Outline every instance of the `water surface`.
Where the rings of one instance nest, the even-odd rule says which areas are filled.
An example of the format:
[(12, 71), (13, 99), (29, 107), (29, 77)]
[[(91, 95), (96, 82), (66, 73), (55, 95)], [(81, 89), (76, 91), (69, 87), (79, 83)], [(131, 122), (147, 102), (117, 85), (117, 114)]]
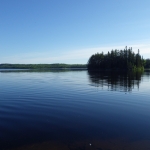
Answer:
[(21, 70), (17, 71), (7, 70), (1, 70), (0, 73), (0, 149), (27, 150), (34, 149), (55, 149), (60, 150), (64, 149), (69, 150), (84, 150), (88, 149), (97, 150), (135, 150), (145, 150), (150, 149), (150, 92), (150, 71), (145, 71), (144, 73), (104, 72), (72, 71), (39, 71)]

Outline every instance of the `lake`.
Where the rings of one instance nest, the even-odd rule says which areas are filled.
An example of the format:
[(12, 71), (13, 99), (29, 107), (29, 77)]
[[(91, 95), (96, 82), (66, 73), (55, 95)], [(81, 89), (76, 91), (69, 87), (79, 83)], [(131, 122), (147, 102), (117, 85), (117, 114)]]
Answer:
[(65, 70), (43, 71), (19, 70), (0, 70), (0, 150), (71, 150), (150, 150), (150, 71), (146, 71), (142, 73), (110, 72), (89, 72), (86, 70), (75, 70), (69, 71)]

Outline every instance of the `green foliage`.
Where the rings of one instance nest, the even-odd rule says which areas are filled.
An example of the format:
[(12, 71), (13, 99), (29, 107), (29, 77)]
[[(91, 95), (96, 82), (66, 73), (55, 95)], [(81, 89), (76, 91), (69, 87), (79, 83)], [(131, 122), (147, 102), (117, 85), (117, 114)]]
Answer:
[(146, 59), (145, 61), (144, 59), (144, 67), (146, 68), (150, 68), (150, 59)]
[(80, 68), (78, 69), (86, 68), (87, 66), (83, 64), (0, 64), (0, 69), (54, 69), (52, 68), (61, 69), (67, 68), (69, 69)]
[(123, 50), (117, 50), (117, 49), (107, 53), (108, 54), (99, 53), (92, 55), (89, 59), (87, 65), (88, 69), (111, 69), (118, 70), (119, 69), (124, 70), (138, 70), (136, 69), (143, 70), (144, 68), (144, 61), (140, 54), (139, 53), (139, 49), (137, 54), (135, 54), (132, 50), (132, 48), (127, 49), (127, 47)]

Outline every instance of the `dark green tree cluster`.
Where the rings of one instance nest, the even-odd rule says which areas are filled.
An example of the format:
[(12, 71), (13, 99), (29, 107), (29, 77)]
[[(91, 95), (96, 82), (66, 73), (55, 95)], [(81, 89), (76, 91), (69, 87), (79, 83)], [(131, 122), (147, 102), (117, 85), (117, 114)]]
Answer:
[(132, 48), (127, 48), (126, 46), (124, 50), (112, 50), (112, 51), (107, 53), (107, 54), (102, 53), (98, 53), (93, 55), (89, 58), (88, 63), (87, 62), (88, 69), (116, 69), (127, 70), (143, 69), (144, 61), (142, 57), (139, 53), (139, 49), (137, 54), (135, 54), (132, 50)]
[(150, 59), (146, 59), (144, 65), (145, 68), (150, 68)]

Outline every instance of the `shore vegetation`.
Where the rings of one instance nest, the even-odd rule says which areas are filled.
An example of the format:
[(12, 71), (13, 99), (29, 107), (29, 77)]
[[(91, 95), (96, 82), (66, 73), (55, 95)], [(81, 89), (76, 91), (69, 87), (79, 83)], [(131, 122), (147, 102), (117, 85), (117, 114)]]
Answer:
[(55, 64), (0, 64), (0, 69), (75, 69), (73, 68), (77, 69), (75, 68), (82, 69), (87, 68), (86, 64), (61, 64), (57, 63)]
[(107, 53), (107, 54), (102, 53), (98, 53), (94, 54), (90, 57), (88, 61), (87, 66), (89, 70), (143, 70), (144, 68), (144, 64), (145, 62), (143, 58), (140, 54), (139, 49), (137, 53), (137, 54), (132, 51), (132, 48), (127, 48), (127, 45), (124, 50), (112, 50), (112, 51)]

